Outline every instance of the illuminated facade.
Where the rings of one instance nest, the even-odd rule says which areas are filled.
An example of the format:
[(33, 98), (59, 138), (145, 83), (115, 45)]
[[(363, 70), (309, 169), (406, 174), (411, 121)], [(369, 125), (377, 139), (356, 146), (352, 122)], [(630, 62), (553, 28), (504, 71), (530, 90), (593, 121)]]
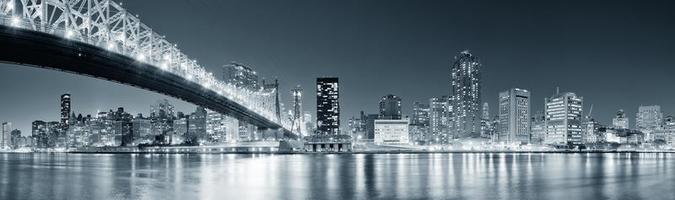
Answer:
[(339, 98), (338, 77), (325, 77), (323, 78), (317, 78), (317, 129), (320, 135), (340, 135), (340, 115)]
[(546, 133), (545, 124), (545, 117), (542, 111), (535, 113), (531, 119), (530, 134), (530, 143), (535, 144), (542, 144), (544, 141)]
[(62, 94), (60, 98), (60, 117), (61, 123), (63, 130), (67, 130), (69, 125), (71, 124), (70, 118), (71, 106), (71, 95), (69, 94)]
[(499, 117), (500, 123), (498, 140), (501, 142), (510, 143), (530, 143), (530, 92), (527, 90), (517, 88), (513, 88), (506, 91), (499, 93)]
[(261, 87), (259, 83), (259, 78), (256, 72), (249, 67), (238, 63), (232, 62), (223, 66), (223, 80), (227, 83), (231, 84), (239, 88), (243, 88), (254, 91), (258, 91)]
[(486, 102), (484, 102), (482, 108), (481, 123), (480, 130), (480, 134), (481, 138), (490, 138), (491, 136), (489, 133), (489, 131), (491, 127), (489, 111), (489, 104)]
[(217, 112), (209, 110), (205, 110), (207, 111), (206, 120), (206, 139), (205, 137), (206, 142), (212, 144), (217, 143), (221, 143), (225, 142), (226, 138), (225, 116)]
[(206, 130), (206, 119), (207, 113), (204, 107), (197, 107), (195, 111), (189, 116), (188, 121), (188, 133), (186, 137), (186, 141), (191, 142), (194, 144), (200, 144), (205, 142)]
[(402, 115), (401, 106), (401, 98), (395, 95), (391, 94), (383, 96), (379, 103), (379, 119), (401, 119)]
[(582, 144), (582, 115), (583, 97), (579, 97), (573, 93), (569, 92), (567, 93), (557, 94), (549, 98), (545, 98), (545, 124), (546, 134), (544, 142), (546, 144), (551, 144), (573, 146), (577, 146)]
[(450, 103), (447, 96), (440, 97), (434, 97), (430, 98), (429, 109), (429, 122), (430, 132), (429, 136), (428, 141), (433, 144), (447, 144), (451, 138), (450, 131), (452, 127), (452, 112)]
[(639, 106), (638, 111), (636, 115), (636, 129), (644, 133), (646, 141), (652, 141), (654, 138), (652, 132), (662, 128), (663, 119), (663, 115), (661, 111), (661, 107), (658, 105), (653, 105), (649, 106)]
[(620, 109), (612, 120), (612, 124), (614, 128), (623, 129), (628, 129), (630, 124), (629, 122), (629, 118), (628, 117), (627, 118), (623, 109)]
[(481, 64), (478, 58), (470, 53), (468, 50), (463, 51), (456, 57), (451, 69), (451, 97), (454, 126), (454, 133), (456, 137), (465, 137), (479, 134), (480, 130), (480, 123), (481, 117), (480, 113), (481, 95)]
[(374, 144), (407, 144), (410, 142), (409, 135), (409, 123), (407, 119), (391, 120), (393, 119), (378, 119), (374, 121)]
[(167, 99), (163, 99), (157, 101), (155, 105), (151, 105), (151, 109), (150, 118), (152, 122), (153, 130), (153, 135), (159, 135), (164, 133), (172, 129), (173, 121), (175, 119), (174, 106), (169, 103)]
[(299, 85), (297, 86), (291, 90), (292, 100), (292, 110), (291, 117), (292, 129), (291, 131), (298, 133), (300, 137), (307, 136), (306, 131), (304, 125), (304, 115), (302, 107), (302, 98), (303, 90)]

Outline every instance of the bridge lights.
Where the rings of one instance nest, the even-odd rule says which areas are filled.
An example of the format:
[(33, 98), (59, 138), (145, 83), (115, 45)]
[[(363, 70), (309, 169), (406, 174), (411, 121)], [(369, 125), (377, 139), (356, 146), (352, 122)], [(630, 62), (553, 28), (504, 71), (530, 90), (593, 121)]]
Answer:
[(137, 60), (143, 62), (147, 61), (146, 60), (146, 56), (145, 55), (141, 53), (142, 54), (138, 54), (137, 56)]
[(163, 70), (167, 70), (168, 66), (168, 63), (167, 62), (163, 62), (160, 64), (160, 68)]
[(13, 16), (11, 19), (11, 26), (18, 27), (20, 24), (20, 18), (16, 16)]
[(112, 51), (115, 47), (115, 43), (111, 41), (112, 42), (108, 42), (107, 47), (108, 50)]
[(74, 33), (72, 30), (67, 30), (65, 34), (65, 38), (70, 39), (73, 37)]

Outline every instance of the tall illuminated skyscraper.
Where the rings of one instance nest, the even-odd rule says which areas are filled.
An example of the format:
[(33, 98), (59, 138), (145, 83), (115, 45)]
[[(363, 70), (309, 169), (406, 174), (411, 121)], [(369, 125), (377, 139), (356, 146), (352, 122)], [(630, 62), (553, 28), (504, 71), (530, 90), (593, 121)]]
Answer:
[(569, 92), (560, 94), (558, 93), (549, 98), (545, 98), (545, 123), (546, 135), (544, 141), (545, 144), (551, 144), (573, 146), (581, 145), (582, 141), (582, 115), (583, 97), (579, 97), (574, 93)]
[(293, 100), (292, 104), (293, 108), (292, 113), (292, 131), (299, 133), (301, 137), (306, 136), (305, 132), (304, 123), (304, 115), (302, 107), (302, 96), (303, 90), (299, 85), (292, 89), (291, 92)]
[(454, 58), (455, 60), (451, 68), (451, 98), (454, 126), (453, 130), (456, 137), (478, 136), (480, 130), (481, 112), (480, 108), (481, 100), (481, 64), (478, 58), (470, 53), (467, 49)]
[(67, 130), (70, 123), (71, 101), (71, 95), (69, 94), (62, 94), (60, 100), (60, 115), (61, 125), (63, 129), (63, 130)]
[(499, 113), (500, 127), (498, 140), (501, 142), (512, 143), (530, 143), (530, 92), (527, 90), (517, 88), (513, 88), (506, 91), (499, 93)]
[(338, 77), (323, 77), (321, 78), (317, 78), (317, 131), (322, 135), (336, 135), (340, 134), (339, 125), (340, 127), (340, 113), (339, 102)]

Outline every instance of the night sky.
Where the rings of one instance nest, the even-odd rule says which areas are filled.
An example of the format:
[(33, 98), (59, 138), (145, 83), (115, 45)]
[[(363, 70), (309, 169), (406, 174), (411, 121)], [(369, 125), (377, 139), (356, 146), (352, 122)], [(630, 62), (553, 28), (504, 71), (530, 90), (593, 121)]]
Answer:
[[(473, 1), (319, 0), (238, 0), (234, 1), (194, 0), (122, 0), (128, 10), (139, 15), (142, 21), (175, 43), (186, 53), (217, 74), (221, 73), (220, 66), (231, 61), (236, 61), (250, 66), (268, 79), (279, 78), (282, 86), (282, 99), (290, 103), (290, 89), (298, 84), (305, 88), (304, 108), (315, 116), (315, 79), (319, 76), (336, 76), (340, 78), (340, 99), (343, 121), (362, 110), (375, 114), (380, 97), (391, 92), (403, 98), (404, 114), (409, 115), (413, 101), (428, 102), (429, 97), (450, 94), (449, 69), (454, 56), (466, 48), (481, 59), (483, 66), (483, 100), (490, 104), (492, 116), (496, 114), (497, 93), (513, 86), (532, 90), (532, 112), (543, 110), (544, 98), (553, 94), (557, 85), (563, 91), (570, 91), (584, 97), (585, 113), (593, 103), (593, 117), (605, 124), (609, 123), (617, 110), (623, 108), (631, 119), (631, 127), (635, 124), (635, 113), (639, 105), (659, 104), (666, 115), (675, 113), (675, 1), (660, 1)], [(151, 92), (97, 79), (30, 67), (0, 64), (0, 84), (3, 90), (0, 108), (0, 121), (10, 121), (26, 135), (30, 133), (30, 123), (35, 119), (58, 121), (59, 111), (58, 95), (67, 92), (72, 93), (74, 112), (88, 114), (122, 106), (132, 113), (148, 114), (152, 103), (161, 98), (169, 98), (180, 111), (193, 112), (194, 105)]]

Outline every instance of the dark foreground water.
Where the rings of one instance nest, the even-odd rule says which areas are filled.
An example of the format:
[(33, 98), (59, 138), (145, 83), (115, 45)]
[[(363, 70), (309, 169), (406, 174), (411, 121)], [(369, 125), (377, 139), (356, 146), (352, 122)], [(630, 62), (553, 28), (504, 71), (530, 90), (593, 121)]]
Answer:
[(461, 154), (394, 154), (314, 155), (139, 155), (124, 154), (110, 155), (80, 154), (0, 154), (0, 200), (20, 199), (179, 199), (538, 199), (675, 199), (675, 154), (641, 154), (631, 153), (591, 154), (507, 154), (501, 153)]

